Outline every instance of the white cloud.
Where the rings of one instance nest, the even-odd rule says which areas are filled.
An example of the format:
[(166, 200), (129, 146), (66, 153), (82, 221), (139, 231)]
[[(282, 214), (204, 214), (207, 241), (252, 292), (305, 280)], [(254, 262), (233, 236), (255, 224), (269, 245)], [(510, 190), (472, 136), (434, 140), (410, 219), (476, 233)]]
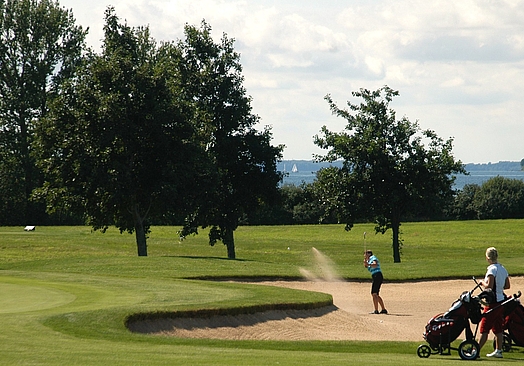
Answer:
[(376, 58), (368, 56), (369, 57), (365, 57), (365, 63), (368, 69), (375, 75), (382, 78), (384, 75), (384, 61), (378, 58)]
[[(358, 88), (376, 89), (386, 84), (402, 94), (391, 103), (399, 116), (405, 115), (412, 120), (418, 120), (423, 127), (433, 129), (443, 138), (455, 135), (455, 155), (465, 162), (480, 162), (504, 160), (521, 160), (524, 156), (524, 145), (518, 140), (520, 119), (524, 112), (522, 84), (524, 86), (524, 0), (455, 0), (415, 1), (411, 0), (377, 1), (350, 0), (329, 2), (282, 0), (240, 1), (236, 0), (112, 0), (118, 15), (133, 25), (148, 25), (154, 37), (160, 40), (172, 40), (182, 37), (184, 23), (198, 25), (203, 18), (212, 26), (214, 38), (219, 39), (223, 32), (236, 39), (235, 49), (241, 53), (247, 91), (253, 98), (254, 112), (260, 115), (262, 125), (272, 125), (275, 143), (286, 143), (285, 158), (309, 158), (317, 150), (311, 139), (325, 123), (334, 130), (342, 130), (345, 122), (332, 116), (323, 97), (330, 92), (342, 107)], [(75, 0), (60, 0), (64, 6), (73, 8), (79, 23), (91, 26), (89, 42), (98, 44), (102, 36), (103, 14), (107, 0), (92, 0), (88, 3)]]
[(274, 37), (267, 37), (275, 35), (271, 33), (273, 20), (280, 16), (275, 7), (270, 7), (268, 8), (264, 8), (251, 12), (247, 12), (245, 15), (245, 19), (243, 23), (243, 29), (239, 29), (242, 35), (242, 40), (247, 46), (259, 49), (263, 48), (268, 41)]
[(459, 87), (464, 85), (464, 80), (460, 77), (454, 77), (454, 78), (443, 81), (440, 85), (441, 87), (446, 88), (450, 88)]

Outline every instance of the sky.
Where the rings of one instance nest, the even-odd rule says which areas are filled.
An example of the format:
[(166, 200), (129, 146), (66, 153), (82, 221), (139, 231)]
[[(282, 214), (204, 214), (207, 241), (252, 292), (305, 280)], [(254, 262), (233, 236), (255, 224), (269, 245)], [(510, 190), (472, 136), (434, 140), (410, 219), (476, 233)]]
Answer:
[(112, 4), (121, 20), (132, 26), (148, 26), (153, 37), (158, 41), (175, 41), (183, 38), (184, 24), (199, 25), (204, 19), (212, 28), (212, 35), (218, 42), (224, 33), (235, 40), (235, 49), (241, 56), (245, 87), (252, 100), (253, 113), (260, 117), (260, 128), (271, 125), (273, 136), (272, 145), (285, 144), (284, 159), (312, 159), (314, 154), (324, 155), (327, 151), (319, 148), (312, 141), (324, 125), (334, 132), (343, 132), (346, 120), (332, 115), (324, 97), (329, 93), (340, 108), (347, 106), (346, 101), (361, 102), (350, 94), (361, 89), (375, 90), (385, 85), (401, 93), (390, 104), (399, 119), (404, 116), (424, 129), (432, 130), (443, 139), (454, 138), (453, 155), (464, 163), (483, 163), (503, 161), (521, 161), (524, 157), (524, 145), (522, 138), (524, 107), (524, 0), (328, 0), (324, 1), (302, 0), (201, 0), (59, 0), (61, 5), (72, 10), (78, 24), (89, 28), (88, 44), (95, 49), (100, 49), (103, 32), (103, 18), (106, 7)]

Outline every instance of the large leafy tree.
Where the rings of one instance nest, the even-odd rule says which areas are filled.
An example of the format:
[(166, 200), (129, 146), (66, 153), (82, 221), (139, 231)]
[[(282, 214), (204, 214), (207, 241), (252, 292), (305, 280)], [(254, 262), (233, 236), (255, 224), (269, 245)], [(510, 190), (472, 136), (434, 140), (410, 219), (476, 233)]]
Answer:
[(391, 228), (393, 235), (393, 254), (394, 262), (401, 262), (399, 234), (401, 222), (405, 215), (438, 208), (452, 197), (453, 173), (465, 173), (463, 164), (452, 156), (452, 138), (445, 141), (440, 138), (431, 130), (421, 130), (417, 123), (411, 122), (406, 116), (397, 121), (395, 111), (389, 108), (389, 103), (399, 93), (386, 86), (374, 91), (361, 89), (351, 95), (364, 100), (359, 104), (348, 102), (349, 109), (339, 108), (329, 95), (325, 97), (333, 114), (348, 120), (344, 131), (339, 133), (330, 131), (324, 125), (319, 136), (315, 136), (314, 142), (320, 147), (328, 150), (327, 155), (316, 157), (322, 161), (334, 161), (340, 158), (343, 162), (342, 168), (332, 167), (321, 171), (317, 176), (317, 186), (321, 194), (322, 200), (329, 210), (336, 212), (342, 222), (346, 222), (346, 229), (350, 230), (356, 219), (370, 219), (376, 222), (376, 231), (384, 233)]
[(500, 176), (496, 176), (483, 183), (480, 188), (476, 190), (472, 204), (478, 219), (495, 219), (524, 218), (524, 182), (519, 179), (513, 179)]
[(88, 222), (96, 229), (106, 230), (110, 225), (115, 225), (122, 231), (135, 232), (139, 257), (147, 255), (146, 239), (151, 220), (163, 220), (167, 214), (184, 218), (184, 210), (198, 179), (196, 168), (202, 155), (195, 139), (190, 107), (186, 107), (180, 93), (177, 69), (179, 53), (174, 45), (167, 43), (159, 47), (149, 34), (148, 28), (133, 28), (121, 23), (113, 8), (109, 7), (105, 14), (103, 53), (90, 55), (75, 77), (60, 88), (50, 107), (50, 113), (39, 126), (39, 142), (40, 162), (47, 175), (47, 182), (39, 192), (47, 201), (50, 209), (65, 206), (85, 213)]
[(85, 46), (84, 42), (86, 31), (76, 25), (71, 11), (63, 9), (56, 0), (2, 0), (0, 5), (0, 222), (7, 224), (19, 224), (23, 221), (34, 223), (37, 218), (36, 206), (29, 201), (32, 190), (39, 184), (39, 176), (31, 150), (35, 121), (45, 115), (50, 92), (71, 75), (71, 71), (79, 60)]
[(261, 202), (270, 201), (278, 196), (278, 183), (283, 179), (276, 166), (277, 162), (282, 156), (283, 146), (271, 146), (272, 133), (269, 126), (258, 132), (255, 128), (260, 118), (252, 113), (251, 100), (243, 86), (242, 68), (239, 60), (240, 56), (234, 50), (233, 41), (224, 34), (219, 43), (214, 42), (211, 36), (211, 27), (203, 21), (200, 28), (188, 25), (185, 28), (185, 39), (180, 41), (179, 46), (183, 54), (180, 67), (185, 96), (197, 109), (197, 121), (202, 140), (209, 158), (213, 165), (214, 187), (203, 196), (197, 209), (187, 220), (181, 235), (196, 233), (199, 226), (210, 227), (210, 244), (213, 245), (220, 240), (226, 245), (228, 258), (235, 259), (234, 233), (242, 216), (254, 210)]

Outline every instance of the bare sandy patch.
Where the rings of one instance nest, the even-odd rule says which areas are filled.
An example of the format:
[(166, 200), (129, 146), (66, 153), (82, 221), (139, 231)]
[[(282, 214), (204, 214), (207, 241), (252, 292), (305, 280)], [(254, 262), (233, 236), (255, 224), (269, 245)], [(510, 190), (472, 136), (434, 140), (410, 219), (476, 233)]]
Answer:
[[(368, 314), (373, 310), (370, 292), (371, 282), (320, 281), (289, 281), (257, 282), (258, 285), (284, 287), (332, 294), (334, 306), (313, 310), (268, 311), (259, 313), (233, 316), (218, 316), (210, 318), (181, 318), (150, 320), (135, 322), (129, 327), (132, 331), (178, 337), (247, 340), (358, 340), (423, 341), (422, 335), (427, 321), (435, 315), (446, 311), (462, 292), (471, 290), (476, 284), (472, 280), (444, 280), (400, 283), (383, 283), (381, 294), (389, 314)], [(512, 287), (508, 294), (524, 289), (524, 277), (511, 278)]]

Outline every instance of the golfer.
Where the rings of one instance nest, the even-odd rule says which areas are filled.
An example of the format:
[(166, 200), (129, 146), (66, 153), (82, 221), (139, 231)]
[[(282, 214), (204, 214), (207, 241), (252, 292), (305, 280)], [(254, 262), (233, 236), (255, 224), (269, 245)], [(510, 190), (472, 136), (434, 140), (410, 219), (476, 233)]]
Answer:
[[(387, 314), (388, 312), (385, 308), (384, 303), (382, 299), (379, 294), (381, 286), (383, 282), (383, 275), (381, 271), (380, 264), (378, 258), (374, 256), (371, 250), (366, 250), (364, 254), (365, 256), (364, 265), (370, 272), (372, 276), (372, 286), (371, 293), (373, 301), (374, 311), (369, 314)], [(381, 311), (378, 310), (379, 304), (381, 308)]]
[(496, 297), (496, 302), (491, 304), (484, 308), (484, 312), (493, 308), (495, 309), (481, 319), (479, 330), (481, 334), (479, 341), (479, 352), (487, 340), (490, 329), (495, 335), (495, 342), (496, 348), (493, 352), (486, 355), (487, 357), (502, 358), (504, 312), (504, 308), (498, 305), (504, 301), (505, 296), (503, 291), (510, 288), (510, 282), (508, 272), (498, 261), (498, 253), (496, 248), (491, 247), (486, 250), (485, 256), (489, 264), (484, 280), (479, 283), (486, 289), (491, 288)]

